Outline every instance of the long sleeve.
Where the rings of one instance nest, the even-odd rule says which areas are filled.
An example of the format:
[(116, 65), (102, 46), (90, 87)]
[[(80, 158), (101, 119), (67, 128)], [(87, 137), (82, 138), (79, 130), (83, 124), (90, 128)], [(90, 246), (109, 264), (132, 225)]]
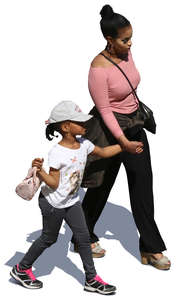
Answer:
[(95, 68), (91, 67), (89, 73), (89, 83), (88, 81), (89, 86), (89, 90), (92, 98), (105, 124), (110, 131), (117, 140), (123, 133), (123, 132), (118, 123), (112, 111), (112, 109), (109, 98), (108, 84), (107, 75), (105, 69), (106, 68), (101, 68), (99, 67)]

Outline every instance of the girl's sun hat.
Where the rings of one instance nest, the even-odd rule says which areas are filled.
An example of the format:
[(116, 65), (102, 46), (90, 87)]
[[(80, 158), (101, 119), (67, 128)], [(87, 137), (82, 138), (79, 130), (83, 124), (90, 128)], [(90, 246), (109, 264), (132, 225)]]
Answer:
[(81, 122), (85, 122), (92, 118), (93, 117), (92, 115), (84, 114), (81, 110), (78, 105), (71, 101), (62, 101), (55, 106), (51, 112), (49, 119), (44, 123), (48, 124), (65, 121), (68, 120)]

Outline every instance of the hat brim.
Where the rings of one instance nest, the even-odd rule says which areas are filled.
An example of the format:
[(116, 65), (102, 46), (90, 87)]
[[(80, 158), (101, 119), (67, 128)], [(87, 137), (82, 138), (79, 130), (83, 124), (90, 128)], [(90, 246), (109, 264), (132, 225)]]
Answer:
[(89, 115), (85, 114), (84, 114), (80, 112), (81, 113), (75, 114), (76, 115), (70, 118), (69, 116), (68, 118), (66, 117), (60, 118), (55, 120), (51, 118), (48, 121), (49, 125), (50, 124), (58, 122), (61, 122), (69, 120), (79, 122), (85, 122), (92, 118), (94, 116), (87, 114)]
[(68, 119), (72, 121), (85, 122), (92, 118), (94, 116), (90, 115), (87, 115), (80, 112), (76, 117), (75, 115), (75, 117)]

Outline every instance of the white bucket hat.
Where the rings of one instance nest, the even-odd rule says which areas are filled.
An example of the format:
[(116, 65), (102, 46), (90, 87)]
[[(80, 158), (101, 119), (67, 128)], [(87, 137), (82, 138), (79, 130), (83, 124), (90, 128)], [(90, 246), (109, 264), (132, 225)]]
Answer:
[(44, 123), (48, 124), (65, 121), (68, 120), (82, 122), (88, 121), (89, 119), (93, 117), (92, 115), (88, 115), (83, 113), (79, 107), (78, 105), (71, 101), (62, 101), (55, 106), (51, 112), (49, 119)]

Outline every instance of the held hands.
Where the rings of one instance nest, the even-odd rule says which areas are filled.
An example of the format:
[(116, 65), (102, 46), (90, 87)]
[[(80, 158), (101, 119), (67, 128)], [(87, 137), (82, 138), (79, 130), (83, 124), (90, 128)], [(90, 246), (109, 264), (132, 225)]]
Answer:
[(124, 150), (133, 154), (139, 154), (143, 152), (143, 143), (141, 142), (134, 141), (130, 141), (125, 145), (124, 146)]
[(143, 152), (143, 146), (144, 146), (142, 142), (134, 141), (129, 141), (125, 135), (123, 135), (125, 134), (121, 135), (118, 141), (119, 141), (119, 143), (123, 149), (124, 150), (130, 153), (135, 154), (139, 154)]
[(35, 158), (32, 162), (32, 167), (37, 167), (37, 172), (40, 172), (42, 169), (43, 164), (44, 160), (42, 157), (42, 159), (38, 158)]

